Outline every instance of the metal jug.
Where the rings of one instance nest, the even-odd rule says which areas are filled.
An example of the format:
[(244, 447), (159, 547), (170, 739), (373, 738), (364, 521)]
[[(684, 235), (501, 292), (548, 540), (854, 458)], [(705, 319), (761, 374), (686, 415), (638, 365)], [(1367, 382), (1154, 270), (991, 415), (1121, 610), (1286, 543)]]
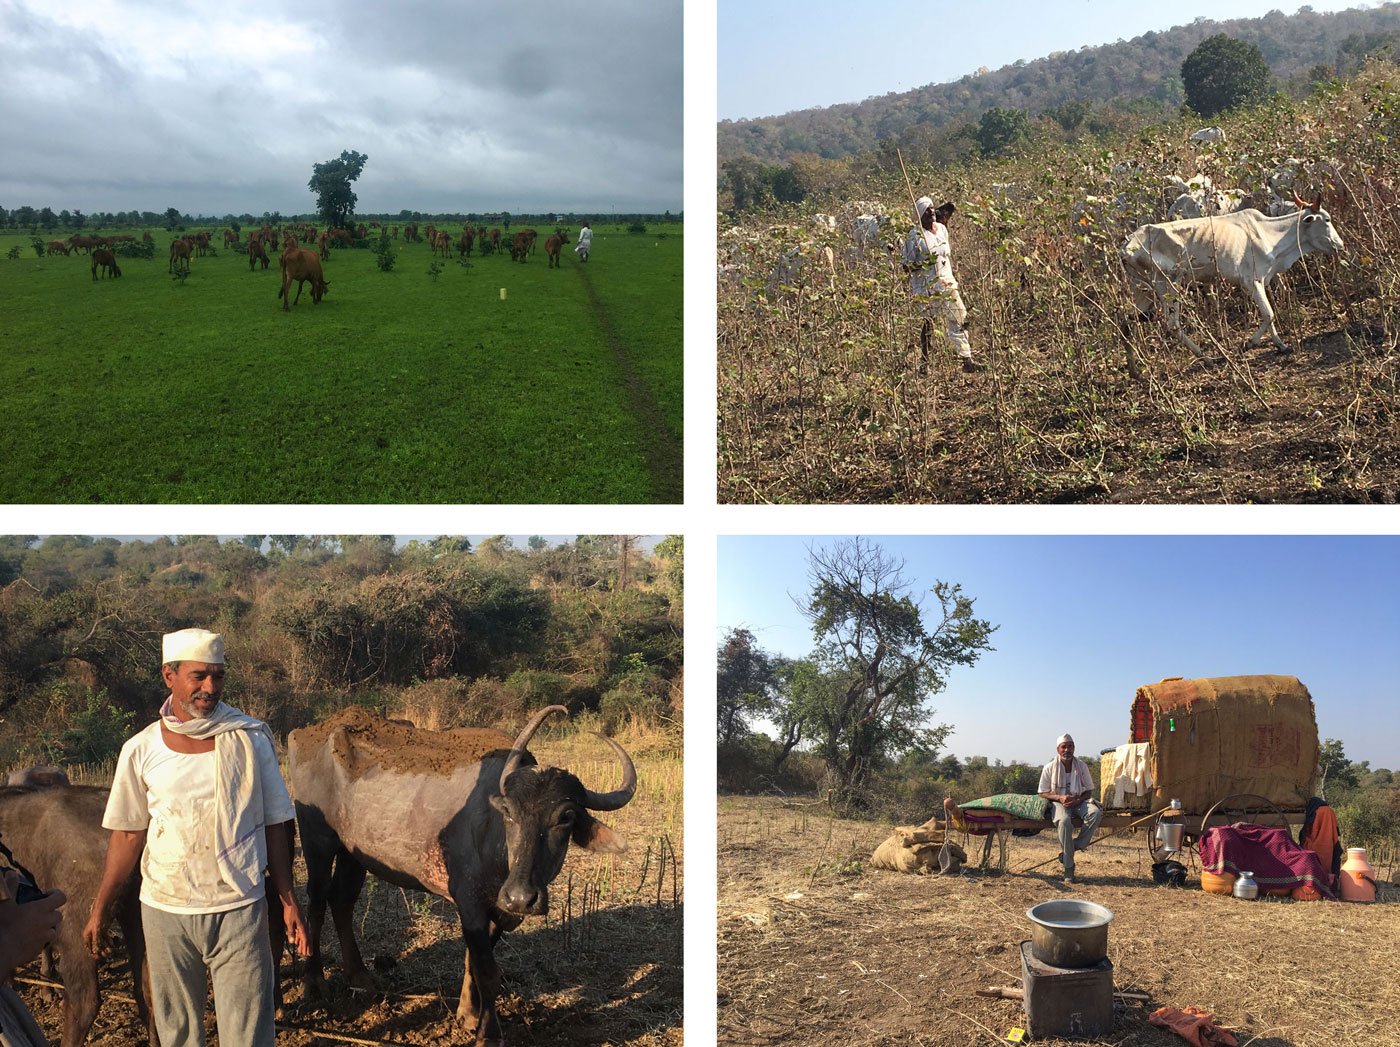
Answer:
[(1233, 896), (1240, 899), (1253, 900), (1257, 899), (1259, 891), (1258, 884), (1253, 878), (1252, 871), (1242, 871), (1233, 886)]

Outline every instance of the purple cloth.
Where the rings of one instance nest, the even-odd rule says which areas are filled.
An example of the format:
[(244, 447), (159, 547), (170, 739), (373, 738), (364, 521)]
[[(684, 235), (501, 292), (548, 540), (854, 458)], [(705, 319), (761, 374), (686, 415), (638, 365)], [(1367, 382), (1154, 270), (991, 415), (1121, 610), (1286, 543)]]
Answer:
[(1316, 853), (1297, 844), (1286, 830), (1241, 822), (1227, 826), (1210, 828), (1201, 838), (1199, 846), (1202, 869), (1215, 874), (1239, 874), (1243, 871), (1251, 871), (1261, 891), (1292, 889), (1309, 883), (1327, 898), (1335, 900), (1336, 895), (1329, 885), (1330, 878)]

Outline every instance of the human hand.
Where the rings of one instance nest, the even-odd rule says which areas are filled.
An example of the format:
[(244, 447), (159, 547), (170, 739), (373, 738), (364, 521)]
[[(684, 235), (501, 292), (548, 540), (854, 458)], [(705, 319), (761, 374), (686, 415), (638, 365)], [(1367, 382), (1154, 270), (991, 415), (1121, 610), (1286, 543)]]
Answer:
[(297, 955), (304, 958), (310, 956), (309, 935), (300, 907), (294, 897), (291, 901), (282, 901), (284, 927), (287, 935), (287, 940), (293, 947)]
[(52, 890), (36, 900), (20, 905), (13, 900), (19, 884), (19, 875), (12, 870), (6, 870), (4, 876), (7, 899), (0, 903), (0, 980), (8, 979), (14, 969), (32, 960), (46, 946), (54, 941), (62, 921), (61, 907), (66, 903), (66, 895), (60, 890)]

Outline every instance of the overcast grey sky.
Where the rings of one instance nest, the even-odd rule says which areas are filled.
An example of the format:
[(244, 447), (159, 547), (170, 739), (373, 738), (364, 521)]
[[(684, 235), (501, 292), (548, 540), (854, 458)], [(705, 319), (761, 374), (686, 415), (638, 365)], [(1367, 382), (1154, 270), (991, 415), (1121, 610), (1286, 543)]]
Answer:
[(313, 212), (316, 198), (306, 187), (314, 165), (355, 149), (370, 158), (355, 186), (358, 213), (421, 211), (679, 212), (682, 208), (682, 0), (312, 0), (174, 4), (144, 0), (0, 0), (0, 206), (100, 211), (177, 209), (211, 215)]

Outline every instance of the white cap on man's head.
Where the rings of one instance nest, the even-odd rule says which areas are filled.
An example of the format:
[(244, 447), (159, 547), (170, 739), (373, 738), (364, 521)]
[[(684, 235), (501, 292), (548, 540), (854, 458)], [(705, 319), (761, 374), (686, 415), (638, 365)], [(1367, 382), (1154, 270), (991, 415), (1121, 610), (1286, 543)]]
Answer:
[(192, 661), (213, 664), (224, 664), (224, 635), (198, 628), (190, 628), (163, 635), (162, 664), (185, 661)]
[(921, 220), (928, 209), (933, 206), (933, 201), (930, 197), (922, 196), (916, 202), (916, 208), (919, 219)]
[(1056, 747), (1067, 742), (1073, 743), (1073, 739), (1071, 735), (1066, 733), (1058, 737), (1056, 743)]

